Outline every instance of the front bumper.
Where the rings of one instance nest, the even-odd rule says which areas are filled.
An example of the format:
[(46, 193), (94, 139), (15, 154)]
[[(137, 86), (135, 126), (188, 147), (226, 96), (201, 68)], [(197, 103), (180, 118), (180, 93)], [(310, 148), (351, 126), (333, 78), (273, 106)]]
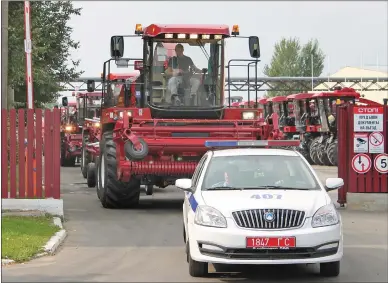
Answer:
[[(234, 223), (232, 219), (228, 219), (228, 228), (214, 228), (201, 226), (194, 224), (189, 224), (189, 240), (191, 257), (196, 261), (213, 263), (236, 264), (303, 264), (329, 262), (342, 260), (343, 252), (343, 242), (342, 227), (341, 223), (331, 226), (316, 228), (311, 228), (311, 218), (307, 218), (303, 226), (297, 229), (269, 230), (241, 229), (237, 227)], [(296, 248), (284, 249), (254, 249), (246, 248), (246, 237), (285, 237), (296, 236)]]

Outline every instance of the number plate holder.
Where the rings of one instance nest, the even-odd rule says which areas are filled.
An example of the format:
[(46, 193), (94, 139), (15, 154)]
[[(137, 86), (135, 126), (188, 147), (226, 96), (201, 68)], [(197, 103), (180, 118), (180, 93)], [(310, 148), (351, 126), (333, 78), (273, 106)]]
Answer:
[(276, 249), (295, 248), (296, 246), (296, 237), (246, 237), (246, 248), (255, 249)]

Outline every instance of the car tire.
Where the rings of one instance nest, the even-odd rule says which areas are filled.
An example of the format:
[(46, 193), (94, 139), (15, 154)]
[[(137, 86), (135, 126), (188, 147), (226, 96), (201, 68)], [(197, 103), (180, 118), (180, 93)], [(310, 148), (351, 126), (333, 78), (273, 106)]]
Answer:
[(320, 263), (320, 275), (326, 277), (335, 277), (339, 275), (340, 271), (340, 261), (335, 261), (337, 262)]
[(189, 243), (189, 241), (187, 241), (188, 251), (188, 256), (187, 254), (189, 266), (189, 272), (190, 276), (195, 277), (206, 277), (208, 274), (208, 263), (206, 262), (200, 262), (196, 261), (191, 258)]

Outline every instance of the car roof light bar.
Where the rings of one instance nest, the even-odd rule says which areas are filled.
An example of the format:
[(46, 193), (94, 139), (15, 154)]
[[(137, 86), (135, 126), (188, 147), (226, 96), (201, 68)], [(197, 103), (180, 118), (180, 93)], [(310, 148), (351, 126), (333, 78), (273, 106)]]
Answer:
[(217, 140), (213, 141), (209, 140), (210, 141), (205, 141), (205, 147), (212, 148), (221, 148), (248, 147), (252, 147), (263, 148), (276, 147), (299, 146), (300, 144), (300, 140), (225, 140), (221, 141)]

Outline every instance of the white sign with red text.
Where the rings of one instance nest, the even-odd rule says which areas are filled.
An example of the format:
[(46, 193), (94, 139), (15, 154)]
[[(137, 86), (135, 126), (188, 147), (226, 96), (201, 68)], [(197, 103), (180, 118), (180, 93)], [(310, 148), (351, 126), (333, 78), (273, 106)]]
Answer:
[(383, 130), (384, 119), (383, 118), (383, 107), (354, 107), (354, 132), (382, 132)]

